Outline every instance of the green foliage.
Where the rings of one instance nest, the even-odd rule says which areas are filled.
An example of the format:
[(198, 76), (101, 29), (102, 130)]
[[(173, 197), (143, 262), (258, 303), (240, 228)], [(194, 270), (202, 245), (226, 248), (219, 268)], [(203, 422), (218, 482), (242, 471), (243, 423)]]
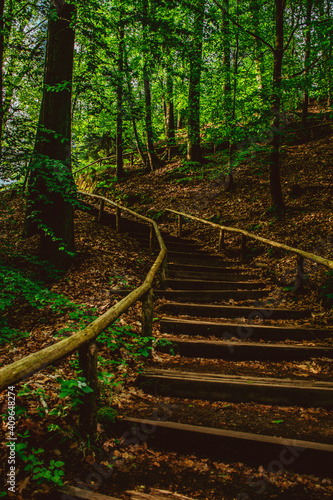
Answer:
[(121, 326), (116, 321), (113, 325), (103, 332), (97, 337), (97, 342), (104, 344), (113, 352), (118, 351), (121, 349), (126, 349), (130, 357), (148, 357), (151, 350), (152, 337), (143, 337), (139, 334), (131, 330), (130, 326)]
[(47, 482), (53, 483), (59, 486), (63, 484), (62, 477), (64, 474), (63, 470), (64, 462), (52, 460), (46, 465), (45, 461), (40, 455), (44, 453), (44, 449), (40, 448), (36, 449), (32, 447), (31, 454), (26, 452), (27, 444), (16, 444), (16, 451), (20, 459), (27, 463), (23, 470), (32, 473), (32, 478), (36, 483), (38, 485)]
[(156, 347), (160, 348), (163, 352), (167, 352), (172, 355), (175, 355), (174, 344), (173, 342), (163, 338), (156, 340)]
[(81, 398), (86, 394), (94, 391), (88, 386), (84, 377), (79, 377), (76, 379), (66, 380), (59, 377), (57, 379), (61, 386), (61, 389), (59, 395), (60, 398), (70, 398), (72, 408), (77, 408), (83, 402)]
[(319, 291), (319, 296), (320, 296), (325, 307), (329, 308), (333, 308), (333, 271), (329, 271), (327, 274), (327, 278), (320, 288)]
[(39, 281), (33, 278), (33, 276), (26, 275), (14, 268), (0, 264), (0, 312), (2, 315), (0, 318), (0, 330), (1, 332), (0, 343), (11, 341), (15, 337), (26, 337), (30, 334), (26, 332), (20, 332), (8, 326), (6, 314), (9, 309), (19, 300), (23, 301), (31, 306), (40, 310), (48, 306), (51, 310), (62, 314), (68, 308), (72, 308), (73, 304), (64, 296), (51, 292)]

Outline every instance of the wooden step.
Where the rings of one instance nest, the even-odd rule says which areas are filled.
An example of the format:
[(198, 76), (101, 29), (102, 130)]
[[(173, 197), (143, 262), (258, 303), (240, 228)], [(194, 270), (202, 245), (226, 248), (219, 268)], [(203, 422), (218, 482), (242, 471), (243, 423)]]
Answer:
[(238, 261), (230, 261), (226, 262), (221, 256), (213, 255), (208, 253), (204, 250), (196, 249), (192, 249), (192, 251), (182, 250), (172, 250), (168, 248), (168, 262), (174, 262), (179, 261), (185, 264), (192, 264), (192, 260), (194, 264), (200, 265), (203, 261), (205, 266), (216, 266), (216, 267), (228, 265), (238, 267), (241, 263)]
[[(180, 241), (176, 241), (170, 240), (162, 236), (163, 239), (167, 247), (168, 251), (179, 251), (183, 253), (187, 252), (192, 253), (200, 252), (200, 248), (196, 244), (192, 242), (185, 242), (188, 240)], [(150, 240), (148, 236), (144, 234), (136, 234), (136, 238), (142, 246), (147, 247), (149, 246)]]
[(227, 301), (231, 299), (243, 301), (260, 299), (268, 295), (270, 291), (260, 290), (156, 290), (154, 293), (159, 297), (163, 297), (169, 300), (184, 302), (206, 303), (215, 302)]
[[(168, 300), (172, 300), (181, 302), (185, 302), (193, 301), (197, 304), (202, 303), (206, 304), (211, 303), (216, 303), (224, 301), (226, 302), (230, 300), (230, 299), (244, 301), (249, 301), (253, 302), (255, 300), (262, 299), (268, 295), (269, 291), (261, 290), (154, 290), (154, 294), (155, 298), (165, 298)], [(126, 289), (122, 290), (116, 290), (112, 289), (112, 294), (116, 296), (121, 296), (123, 297), (129, 294), (131, 290)]]
[(222, 262), (215, 266), (211, 266), (205, 263), (203, 258), (201, 258), (201, 265), (195, 264), (178, 263), (168, 262), (168, 271), (189, 271), (199, 273), (211, 273), (213, 272), (217, 274), (229, 274), (227, 273), (235, 274), (236, 272), (245, 273), (253, 273), (253, 269), (247, 268), (239, 267), (239, 263), (233, 261), (231, 262), (225, 262), (225, 264)]
[(174, 268), (175, 264), (168, 264), (168, 274), (169, 278), (173, 278), (189, 280), (196, 279), (194, 280), (209, 281), (217, 281), (240, 282), (249, 281), (247, 280), (258, 281), (258, 274), (250, 273), (246, 273), (240, 270), (227, 268), (223, 269), (213, 269), (206, 266), (205, 270), (199, 271), (190, 270), (182, 269), (181, 266), (175, 267)]
[(272, 378), (226, 375), (157, 369), (146, 369), (139, 375), (138, 383), (148, 392), (165, 396), (219, 401), (242, 402), (254, 402), (264, 404), (271, 404), (283, 406), (292, 406), (296, 405), (306, 407), (317, 406), (325, 408), (333, 408), (333, 383), (303, 380), (292, 380)]
[(333, 445), (301, 440), (295, 440), (278, 437), (198, 426), (167, 421), (131, 418), (127, 417), (117, 424), (120, 433), (125, 432), (129, 433), (129, 427), (133, 436), (133, 441), (141, 442), (146, 440), (149, 447), (176, 452), (201, 455), (229, 462), (244, 462), (257, 467), (261, 466), (271, 472), (278, 472), (282, 470), (291, 470), (301, 473), (315, 474), (321, 476), (332, 476), (333, 466)]
[(295, 327), (288, 327), (272, 326), (249, 324), (242, 323), (238, 324), (232, 324), (224, 322), (216, 322), (182, 319), (166, 317), (161, 319), (160, 324), (160, 329), (162, 333), (167, 333), (175, 335), (188, 335), (193, 336), (197, 335), (204, 336), (214, 336), (218, 338), (222, 338), (229, 339), (233, 337), (237, 339), (263, 340), (270, 341), (282, 341), (287, 339), (301, 341), (323, 341), (326, 339), (332, 339), (333, 335), (333, 330), (323, 329), (315, 329)]
[[(322, 347), (302, 346), (283, 344), (268, 344), (251, 342), (229, 341), (186, 340), (180, 340), (176, 337), (172, 338), (165, 339), (172, 343), (172, 348), (176, 354), (186, 357), (217, 359), (226, 359), (238, 361), (251, 360), (264, 361), (268, 360), (279, 361), (283, 360), (288, 361), (298, 361), (311, 359), (313, 357), (325, 357), (333, 359), (333, 348), (327, 347)], [(157, 343), (155, 350), (168, 353), (170, 352), (170, 345), (161, 346)]]
[(309, 316), (309, 310), (295, 310), (279, 308), (266, 308), (259, 305), (257, 307), (218, 305), (211, 305), (205, 304), (203, 305), (191, 303), (170, 302), (162, 304), (161, 309), (162, 312), (174, 315), (179, 315), (198, 316), (210, 318), (244, 318), (251, 319), (255, 318), (268, 319), (301, 319)]
[(168, 279), (166, 283), (167, 288), (170, 288), (176, 290), (246, 290), (255, 290), (267, 287), (264, 282), (238, 281), (217, 281), (195, 280), (172, 279)]
[(194, 500), (196, 499), (181, 494), (155, 488), (150, 488), (150, 493), (144, 493), (141, 491), (126, 491), (126, 494), (130, 496), (130, 500)]
[[(48, 497), (49, 498), (55, 500), (59, 499), (64, 500), (76, 499), (81, 500), (119, 500), (121, 499), (111, 496), (102, 494), (92, 490), (80, 488), (65, 484), (57, 487), (57, 490), (52, 491), (52, 496)], [(103, 472), (105, 478), (105, 474), (108, 474), (108, 470), (104, 467)], [(97, 475), (95, 470), (94, 472), (96, 476)]]

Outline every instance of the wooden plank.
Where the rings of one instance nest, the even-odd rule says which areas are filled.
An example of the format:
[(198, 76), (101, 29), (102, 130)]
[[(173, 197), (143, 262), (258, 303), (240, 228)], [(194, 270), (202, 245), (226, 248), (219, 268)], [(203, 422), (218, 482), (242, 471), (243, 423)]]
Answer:
[(224, 273), (225, 269), (221, 269), (207, 268), (200, 271), (192, 270), (188, 270), (178, 264), (177, 268), (175, 264), (169, 264), (168, 269), (168, 275), (170, 278), (189, 279), (194, 279), (212, 281), (232, 281), (236, 282), (240, 281), (243, 282), (247, 280), (258, 280), (258, 274), (244, 273), (241, 272), (235, 273), (236, 269), (233, 269), (225, 272)]
[(130, 500), (193, 500), (195, 499), (179, 494), (164, 490), (154, 488), (150, 488), (150, 493), (146, 493), (135, 491), (126, 491), (127, 494), (130, 495)]
[(115, 497), (102, 494), (95, 491), (84, 490), (80, 488), (72, 486), (66, 484), (58, 487), (56, 491), (63, 495), (61, 498), (65, 500), (68, 498), (68, 500), (71, 498), (82, 500), (121, 500)]
[[(168, 247), (168, 260), (170, 264), (175, 264), (180, 266), (185, 269), (196, 267), (215, 268), (231, 268), (235, 270), (244, 270), (238, 266), (240, 266), (240, 261), (227, 261), (214, 255), (208, 255), (203, 251), (189, 252), (191, 251), (170, 250)], [(248, 270), (252, 272), (258, 269), (248, 268)]]
[(174, 370), (156, 370), (150, 369), (142, 372), (137, 380), (147, 392), (166, 396), (199, 399), (215, 401), (252, 402), (285, 406), (300, 406), (309, 407), (314, 406), (326, 408), (333, 408), (333, 383), (303, 380), (292, 380), (262, 377), (238, 376), (178, 371)]
[(216, 458), (230, 462), (244, 462), (256, 466), (260, 465), (269, 470), (275, 465), (274, 471), (281, 470), (292, 470), (303, 473), (316, 474), (320, 476), (332, 476), (333, 466), (333, 445), (264, 435), (198, 426), (167, 421), (163, 422), (154, 420), (131, 418), (126, 417), (119, 425), (119, 431), (127, 430), (131, 426), (134, 437), (137, 429), (142, 436), (142, 428), (156, 429), (148, 437), (147, 446), (185, 453), (193, 453)]
[(255, 318), (266, 319), (301, 319), (309, 316), (310, 312), (307, 310), (296, 310), (277, 308), (262, 307), (259, 305), (256, 307), (246, 307), (236, 306), (200, 304), (173, 302), (169, 302), (161, 305), (161, 311), (171, 314), (180, 315), (198, 316), (212, 318), (246, 318), (251, 319)]
[[(315, 357), (325, 357), (333, 359), (333, 348), (329, 347), (323, 347), (301, 346), (286, 344), (268, 344), (252, 342), (245, 342), (194, 340), (180, 340), (175, 337), (173, 338), (168, 337), (167, 340), (172, 342), (172, 347), (175, 353), (187, 357), (193, 357), (215, 359), (250, 360), (264, 361), (267, 360), (286, 360), (290, 361), (295, 360), (306, 360)], [(158, 343), (155, 349), (159, 351), (168, 353), (170, 348), (167, 346), (161, 347)]]
[(270, 291), (264, 290), (156, 290), (155, 292), (158, 297), (163, 297), (169, 300), (184, 302), (207, 303), (214, 302), (229, 301), (230, 299), (239, 300), (251, 300), (260, 299), (268, 295)]
[(232, 324), (224, 322), (219, 322), (179, 319), (174, 318), (166, 317), (161, 319), (160, 324), (161, 333), (166, 333), (188, 335), (214, 336), (229, 339), (233, 337), (237, 339), (248, 339), (255, 340), (260, 339), (268, 341), (278, 341), (287, 339), (315, 341), (322, 341), (326, 339), (331, 339), (333, 335), (333, 330), (325, 329), (317, 329), (293, 327), (268, 326), (242, 323), (238, 324)]
[(210, 281), (195, 279), (188, 279), (172, 278), (167, 280), (166, 284), (167, 288), (170, 288), (176, 290), (246, 290), (265, 288), (267, 283), (262, 282), (240, 281), (236, 282), (226, 281)]
[(249, 268), (243, 268), (239, 267), (239, 263), (229, 262), (224, 263), (215, 261), (211, 266), (208, 262), (203, 264), (204, 259), (201, 257), (201, 264), (195, 263), (196, 264), (186, 263), (178, 263), (169, 258), (169, 251), (168, 254), (169, 267), (170, 271), (177, 270), (185, 271), (204, 272), (202, 273), (210, 272), (226, 274), (231, 273), (231, 274), (236, 272), (245, 273), (247, 272), (252, 273), (257, 270)]

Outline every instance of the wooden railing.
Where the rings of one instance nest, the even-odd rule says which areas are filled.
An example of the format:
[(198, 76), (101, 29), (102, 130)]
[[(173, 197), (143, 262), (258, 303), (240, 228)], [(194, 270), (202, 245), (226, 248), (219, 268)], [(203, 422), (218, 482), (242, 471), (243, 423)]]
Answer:
[(33, 374), (46, 368), (55, 362), (70, 355), (79, 350), (79, 362), (82, 374), (86, 379), (88, 385), (95, 391), (86, 395), (86, 403), (80, 416), (80, 427), (83, 434), (93, 436), (96, 429), (96, 420), (97, 408), (96, 404), (97, 384), (97, 349), (94, 340), (100, 334), (118, 318), (140, 299), (142, 300), (142, 334), (146, 337), (151, 337), (152, 331), (153, 309), (153, 281), (158, 271), (161, 270), (161, 286), (165, 288), (166, 276), (166, 260), (167, 250), (156, 222), (114, 202), (103, 197), (79, 191), (80, 193), (96, 199), (100, 201), (100, 215), (106, 203), (116, 208), (119, 228), (120, 214), (122, 210), (151, 225), (151, 234), (155, 233), (160, 249), (159, 253), (143, 283), (86, 327), (73, 335), (39, 351), (31, 354), (0, 369), (0, 392), (6, 388), (26, 379)]
[[(102, 162), (108, 160), (116, 160), (116, 155), (111, 155), (103, 158), (100, 158), (91, 163), (80, 168), (73, 172), (73, 175), (75, 175), (81, 171), (94, 165), (98, 163), (100, 167), (102, 163)], [(132, 151), (127, 153), (123, 153), (123, 158), (128, 157), (129, 155), (130, 159), (131, 167), (133, 166), (134, 154), (135, 154), (139, 153), (136, 151)]]
[(221, 251), (224, 246), (225, 233), (228, 232), (237, 233), (242, 235), (242, 239), (240, 249), (240, 257), (242, 261), (245, 257), (247, 252), (247, 239), (252, 239), (268, 245), (297, 255), (297, 267), (298, 289), (303, 288), (304, 268), (304, 259), (308, 259), (333, 270), (333, 261), (305, 251), (259, 236), (242, 229), (218, 224), (185, 213), (170, 209), (165, 209), (165, 213), (169, 212), (177, 215), (178, 221), (178, 236), (181, 236), (182, 232), (182, 223), (184, 218), (193, 220), (215, 228), (219, 230), (219, 235), (218, 250)]

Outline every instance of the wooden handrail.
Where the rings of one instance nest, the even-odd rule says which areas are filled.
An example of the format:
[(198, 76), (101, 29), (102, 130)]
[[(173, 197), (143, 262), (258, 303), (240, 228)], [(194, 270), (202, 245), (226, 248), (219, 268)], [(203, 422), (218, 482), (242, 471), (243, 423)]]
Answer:
[(227, 231), (241, 234), (246, 237), (256, 240), (268, 245), (299, 255), (300, 257), (308, 259), (317, 263), (325, 266), (332, 270), (333, 270), (333, 261), (299, 249), (265, 238), (259, 236), (242, 229), (237, 228), (218, 224), (185, 213), (170, 209), (165, 208), (165, 212), (173, 213), (181, 217), (185, 217), (210, 226), (214, 227), (223, 231)]
[(85, 344), (90, 343), (122, 314), (146, 293), (151, 289), (153, 281), (159, 268), (165, 263), (167, 250), (156, 222), (101, 196), (94, 195), (80, 191), (80, 193), (96, 198), (100, 199), (149, 223), (153, 226), (160, 246), (160, 251), (145, 279), (142, 285), (131, 292), (119, 302), (109, 309), (101, 316), (95, 320), (89, 325), (75, 334), (35, 353), (33, 353), (15, 362), (0, 369), (0, 392), (8, 386), (12, 385), (47, 367), (51, 364), (71, 354), (76, 351)]
[[(97, 163), (101, 163), (103, 161), (114, 158), (115, 159), (116, 159), (116, 155), (110, 155), (110, 156), (102, 158), (100, 158), (89, 164), (83, 167), (81, 167), (74, 172), (73, 171), (73, 175), (74, 175), (83, 170), (87, 168), (92, 166)], [(137, 154), (137, 151), (133, 151), (131, 152), (125, 153), (124, 152), (122, 156), (125, 157), (125, 156)]]

